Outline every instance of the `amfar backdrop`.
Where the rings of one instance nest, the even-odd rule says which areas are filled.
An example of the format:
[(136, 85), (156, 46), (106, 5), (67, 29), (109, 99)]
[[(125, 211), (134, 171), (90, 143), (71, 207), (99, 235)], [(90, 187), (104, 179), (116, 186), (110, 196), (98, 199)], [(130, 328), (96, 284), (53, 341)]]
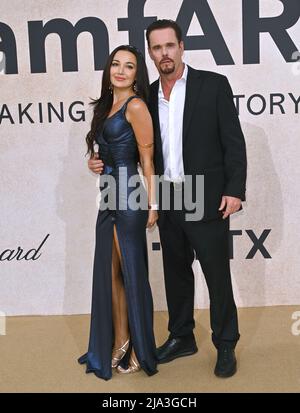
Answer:
[[(185, 62), (196, 68), (216, 71), (226, 75), (232, 86), (247, 145), (248, 163), (247, 199), (243, 212), (231, 217), (232, 255), (231, 264), (234, 290), (238, 306), (263, 306), (300, 303), (299, 217), (300, 181), (299, 162), (300, 154), (299, 131), (300, 79), (300, 0), (74, 0), (2, 0), (0, 6), (1, 67), (0, 84), (1, 229), (0, 246), (0, 310), (8, 315), (89, 313), (90, 309), (92, 272), (99, 187), (99, 179), (87, 169), (85, 140), (92, 114), (89, 97), (99, 98), (102, 70), (107, 56), (117, 45), (131, 43), (146, 53), (151, 80), (156, 79), (157, 73), (145, 50), (144, 29), (156, 18), (170, 18), (178, 21), (184, 32)], [(158, 230), (148, 233), (151, 282), (156, 310), (166, 309), (161, 255)], [(195, 260), (196, 297), (195, 308), (208, 307), (208, 294), (199, 263)]]

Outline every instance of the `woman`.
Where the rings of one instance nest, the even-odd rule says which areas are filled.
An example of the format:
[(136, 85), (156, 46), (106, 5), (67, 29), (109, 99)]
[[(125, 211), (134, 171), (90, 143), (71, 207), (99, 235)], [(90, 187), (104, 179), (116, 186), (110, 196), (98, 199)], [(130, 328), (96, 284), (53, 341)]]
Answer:
[[(154, 186), (151, 181), (151, 177), (154, 173), (153, 158), (153, 132), (152, 121), (146, 103), (148, 98), (149, 82), (147, 70), (143, 56), (136, 48), (124, 45), (116, 48), (109, 57), (103, 73), (101, 97), (92, 103), (95, 107), (90, 131), (86, 138), (90, 158), (89, 163), (90, 169), (97, 173), (102, 173), (102, 167), (97, 155), (94, 151), (94, 144), (98, 142), (100, 155), (105, 167), (99, 182), (108, 176), (115, 180), (115, 185), (106, 187), (107, 196), (114, 195), (112, 189), (116, 188), (116, 200), (115, 207), (99, 208), (96, 226), (96, 239), (94, 263), (91, 320), (88, 352), (78, 359), (80, 364), (87, 363), (86, 373), (93, 372), (96, 376), (107, 380), (112, 377), (112, 368), (121, 373), (132, 373), (142, 369), (149, 375), (155, 374), (157, 365), (155, 341), (153, 331), (153, 302), (148, 277), (148, 268), (146, 234), (146, 227), (151, 228), (158, 218)], [(129, 185), (129, 178), (137, 177), (147, 202), (146, 208), (132, 208), (129, 199), (136, 188)], [(138, 162), (141, 166), (147, 191), (141, 183), (138, 173)]]

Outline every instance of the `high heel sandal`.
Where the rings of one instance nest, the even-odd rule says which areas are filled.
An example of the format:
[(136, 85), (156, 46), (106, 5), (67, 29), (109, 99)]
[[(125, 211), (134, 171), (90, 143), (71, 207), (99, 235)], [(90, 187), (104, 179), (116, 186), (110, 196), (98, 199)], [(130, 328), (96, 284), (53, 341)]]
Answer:
[(130, 364), (128, 368), (127, 369), (123, 369), (120, 365), (118, 365), (117, 370), (117, 372), (125, 374), (133, 373), (137, 372), (141, 370), (141, 367), (132, 357), (131, 355), (130, 360)]
[(125, 355), (129, 347), (129, 345), (130, 339), (128, 339), (120, 348), (113, 351), (112, 356), (112, 365), (111, 363), (112, 368), (116, 368), (122, 359)]

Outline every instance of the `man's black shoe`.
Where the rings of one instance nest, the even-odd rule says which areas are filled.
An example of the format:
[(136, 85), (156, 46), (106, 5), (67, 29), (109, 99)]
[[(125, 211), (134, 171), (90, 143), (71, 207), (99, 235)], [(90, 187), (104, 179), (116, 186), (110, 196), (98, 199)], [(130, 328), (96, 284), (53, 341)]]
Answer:
[(214, 373), (216, 376), (224, 378), (233, 376), (236, 373), (237, 369), (237, 364), (234, 349), (225, 346), (221, 346), (218, 350), (217, 362), (215, 368)]
[(156, 354), (157, 352), (158, 363), (163, 364), (171, 361), (177, 358), (191, 355), (197, 352), (198, 350), (194, 337), (178, 337), (176, 338), (169, 338), (161, 347), (157, 348)]

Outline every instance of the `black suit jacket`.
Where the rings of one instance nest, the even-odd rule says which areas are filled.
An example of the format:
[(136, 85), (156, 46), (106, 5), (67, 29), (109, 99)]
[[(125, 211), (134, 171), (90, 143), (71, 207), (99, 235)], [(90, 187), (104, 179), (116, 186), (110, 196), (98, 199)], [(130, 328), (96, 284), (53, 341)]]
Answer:
[[(244, 201), (246, 188), (246, 172), (247, 166), (245, 142), (238, 116), (233, 100), (233, 95), (229, 82), (225, 76), (212, 72), (192, 69), (189, 65), (187, 80), (183, 124), (183, 161), (185, 175), (190, 175), (194, 178), (198, 175), (204, 175), (204, 213), (203, 220), (214, 219), (222, 215), (218, 209), (223, 195), (227, 195), (237, 197)], [(164, 165), (159, 121), (158, 96), (159, 80), (156, 80), (151, 86), (149, 106), (153, 121), (155, 142), (154, 159), (156, 175), (164, 175)], [(163, 211), (160, 211), (160, 217), (159, 221), (163, 221)], [(195, 190), (195, 184), (193, 180), (193, 194)]]

